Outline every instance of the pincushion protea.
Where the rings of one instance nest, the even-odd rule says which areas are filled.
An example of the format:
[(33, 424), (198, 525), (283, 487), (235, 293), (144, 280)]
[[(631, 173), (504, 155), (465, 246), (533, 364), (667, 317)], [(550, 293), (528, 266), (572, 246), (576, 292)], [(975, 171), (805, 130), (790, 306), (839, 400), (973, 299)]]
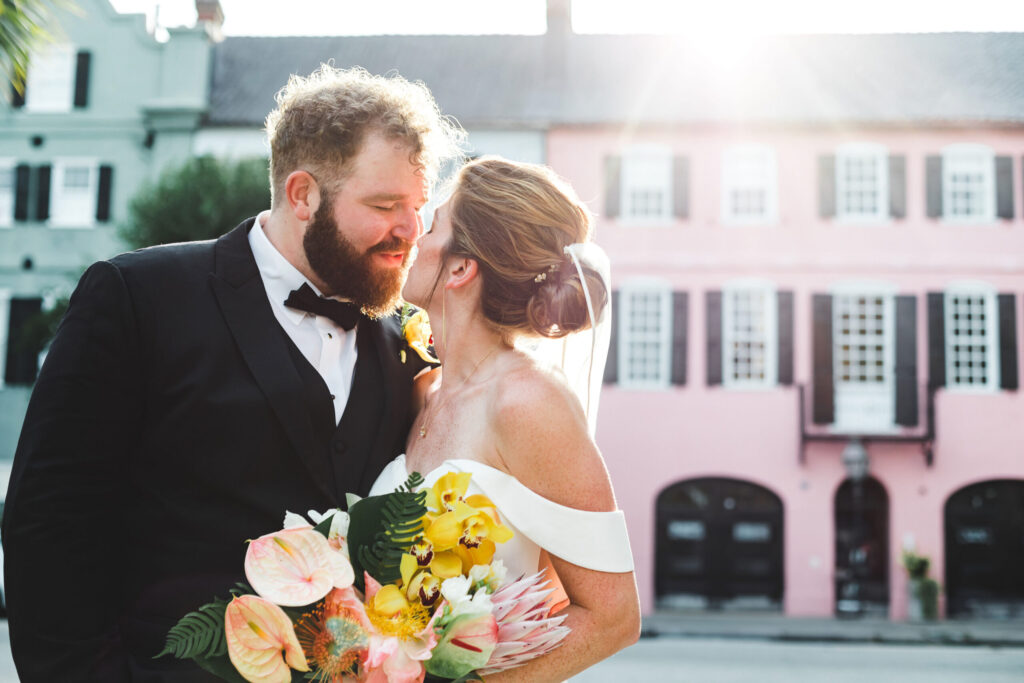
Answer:
[(547, 599), (554, 589), (545, 588), (549, 582), (543, 579), (544, 570), (528, 577), (522, 577), (504, 586), (490, 596), (493, 607), (493, 614), (498, 624), (498, 643), (481, 674), (486, 675), (521, 665), (558, 647), (570, 631), (569, 627), (561, 626), (566, 616), (549, 617)]

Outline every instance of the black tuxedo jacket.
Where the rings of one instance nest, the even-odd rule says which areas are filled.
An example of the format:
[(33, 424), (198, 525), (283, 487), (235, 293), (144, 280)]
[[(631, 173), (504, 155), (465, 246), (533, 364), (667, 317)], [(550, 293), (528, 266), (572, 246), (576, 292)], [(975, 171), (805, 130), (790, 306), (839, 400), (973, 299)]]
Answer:
[(22, 681), (204, 681), (212, 678), (189, 662), (152, 658), (162, 647), (167, 631), (178, 619), (244, 579), (245, 541), (281, 528), (284, 513), (344, 507), (344, 492), (365, 494), (385, 464), (402, 451), (411, 421), (411, 380), (424, 366), (415, 353), (405, 353), (397, 317), (373, 321), (363, 317), (356, 328), (358, 354), (351, 393), (341, 423), (336, 426), (329, 390), (276, 321), (248, 243), (251, 218), (218, 240), (145, 249), (94, 264), (82, 277), (37, 380), (18, 445), (3, 518), (3, 536), (12, 652)]

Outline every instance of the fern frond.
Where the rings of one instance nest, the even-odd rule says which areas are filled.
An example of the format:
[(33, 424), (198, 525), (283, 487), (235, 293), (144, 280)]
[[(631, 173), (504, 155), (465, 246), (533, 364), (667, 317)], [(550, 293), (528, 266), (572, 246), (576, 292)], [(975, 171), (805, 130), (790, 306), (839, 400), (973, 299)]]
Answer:
[(195, 657), (215, 657), (225, 654), (227, 646), (225, 638), (224, 617), (228, 602), (218, 598), (214, 602), (202, 606), (196, 611), (188, 613), (169, 631), (164, 649), (154, 659), (169, 654), (179, 659), (187, 659)]
[(401, 576), (399, 569), (402, 555), (407, 552), (413, 540), (422, 530), (422, 518), (426, 511), (425, 502), (426, 492), (413, 493), (400, 491), (384, 496), (383, 504), (379, 508), (379, 526), (371, 541), (358, 548), (359, 563), (370, 575), (383, 584), (398, 580)]
[(397, 491), (402, 492), (411, 492), (422, 484), (424, 480), (420, 473), (413, 471), (408, 477), (404, 484), (398, 487)]

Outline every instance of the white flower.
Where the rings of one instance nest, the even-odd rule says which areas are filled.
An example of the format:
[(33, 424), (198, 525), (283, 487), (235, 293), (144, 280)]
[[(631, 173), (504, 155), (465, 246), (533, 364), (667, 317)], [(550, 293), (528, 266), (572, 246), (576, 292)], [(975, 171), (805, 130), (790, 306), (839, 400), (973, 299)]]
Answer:
[(489, 565), (474, 565), (469, 572), (469, 579), (475, 587), (486, 589), (490, 593), (495, 592), (499, 586), (503, 585), (507, 574), (507, 570), (501, 560), (496, 560)]
[(489, 594), (485, 591), (478, 591), (470, 597), (469, 592), (473, 585), (469, 578), (462, 576), (445, 579), (441, 586), (441, 594), (449, 604), (452, 610), (450, 618), (454, 618), (465, 615), (487, 614), (491, 612), (492, 606)]
[(332, 516), (330, 529), (328, 535), (328, 540), (332, 547), (343, 552), (348, 558), (348, 550), (346, 541), (350, 520), (349, 514), (339, 509), (335, 509), (322, 513), (312, 510), (307, 510), (307, 515), (312, 522), (298, 514), (286, 511), (283, 528), (288, 529), (314, 526), (318, 525), (325, 519)]

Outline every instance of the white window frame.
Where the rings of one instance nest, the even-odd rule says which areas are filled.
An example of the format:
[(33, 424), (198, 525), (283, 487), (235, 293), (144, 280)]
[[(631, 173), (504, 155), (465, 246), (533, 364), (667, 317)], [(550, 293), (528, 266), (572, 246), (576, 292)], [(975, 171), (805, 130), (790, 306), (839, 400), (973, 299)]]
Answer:
[(31, 55), (27, 71), (25, 110), (36, 113), (66, 113), (72, 111), (76, 74), (76, 51), (74, 46), (68, 43), (57, 43), (45, 46)]
[[(836, 150), (835, 174), (836, 196), (836, 221), (845, 223), (874, 224), (884, 223), (890, 221), (888, 150), (886, 146), (876, 143), (859, 142), (840, 145)], [(877, 170), (877, 181), (875, 191), (879, 197), (875, 212), (853, 212), (847, 208), (846, 201), (849, 179), (844, 170), (849, 159), (874, 159)]]
[(13, 227), (13, 219), (17, 193), (16, 162), (14, 158), (0, 157), (0, 174), (9, 173), (11, 182), (9, 195), (4, 195), (0, 189), (0, 229), (9, 228)]
[[(1001, 385), (1000, 331), (998, 308), (998, 295), (994, 287), (984, 282), (971, 280), (963, 280), (950, 283), (945, 289), (943, 305), (944, 315), (944, 352), (946, 367), (946, 389), (952, 392), (966, 394), (988, 394), (1000, 391)], [(954, 341), (951, 332), (953, 328), (952, 317), (954, 313), (951, 299), (956, 296), (985, 297), (986, 330), (986, 362), (988, 370), (987, 381), (984, 385), (978, 384), (963, 384), (954, 382), (955, 373), (953, 365), (956, 359), (951, 350)]]
[[(667, 281), (651, 278), (636, 278), (623, 283), (619, 290), (618, 337), (618, 382), (621, 387), (630, 389), (649, 390), (668, 389), (671, 385), (671, 365), (673, 334), (672, 287)], [(650, 337), (660, 344), (659, 365), (659, 376), (656, 380), (642, 379), (633, 379), (630, 375), (630, 353), (632, 344), (639, 341), (629, 326), (633, 303), (632, 294), (655, 294), (660, 296), (660, 307), (659, 314), (661, 324), (656, 334)]]
[[(658, 145), (636, 145), (623, 150), (620, 183), (621, 219), (632, 224), (647, 225), (669, 225), (673, 220), (673, 154), (670, 148)], [(661, 212), (655, 215), (649, 214), (637, 215), (634, 203), (633, 190), (646, 187), (660, 191), (663, 197)], [(662, 176), (654, 181), (649, 180), (650, 175)]]
[[(901, 429), (895, 422), (896, 413), (895, 394), (895, 300), (898, 289), (890, 284), (874, 281), (850, 281), (838, 283), (829, 289), (833, 299), (833, 383), (835, 395), (835, 421), (832, 426), (831, 431), (839, 433), (898, 433)], [(839, 348), (839, 334), (837, 326), (840, 311), (834, 299), (840, 296), (882, 297), (886, 315), (886, 325), (883, 329), (884, 360), (883, 385), (877, 388), (877, 395), (892, 403), (888, 421), (883, 423), (862, 418), (856, 414), (843, 414), (842, 405), (846, 403), (840, 395)], [(850, 392), (856, 402), (856, 387)], [(867, 401), (878, 400), (868, 396)]]
[(5, 386), (7, 350), (9, 341), (10, 301), (12, 297), (12, 290), (8, 288), (0, 288), (0, 390)]
[[(943, 222), (954, 224), (971, 224), (990, 223), (996, 221), (996, 189), (994, 161), (995, 155), (993, 148), (983, 144), (959, 143), (943, 147), (942, 152), (942, 192)], [(982, 213), (976, 216), (950, 216), (948, 211), (952, 204), (952, 187), (951, 177), (959, 169), (958, 165), (967, 163), (974, 164), (981, 157), (981, 171), (984, 182), (982, 197), (985, 204)]]
[[(767, 145), (759, 144), (742, 144), (728, 147), (723, 151), (720, 202), (721, 220), (724, 225), (772, 225), (778, 222), (778, 176), (776, 155), (774, 149)], [(762, 189), (765, 194), (764, 212), (758, 216), (734, 214), (731, 198), (732, 191), (755, 186), (741, 175), (742, 165), (750, 158), (756, 159), (756, 163), (763, 163), (765, 168), (763, 187), (756, 189)]]
[[(774, 284), (766, 280), (744, 278), (727, 282), (722, 289), (722, 379), (723, 387), (738, 390), (762, 390), (774, 388), (778, 380), (778, 321), (777, 290)], [(733, 296), (740, 292), (759, 292), (765, 296), (764, 327), (765, 378), (761, 381), (745, 380), (734, 379), (734, 367), (731, 350), (735, 336), (735, 313)]]
[[(49, 226), (55, 228), (86, 229), (95, 227), (99, 181), (99, 162), (96, 158), (76, 157), (54, 158), (52, 169), (51, 181)], [(88, 166), (90, 170), (88, 196), (82, 203), (89, 211), (73, 211), (68, 208), (69, 198), (66, 197), (64, 186), (65, 176), (69, 168), (79, 168)]]

